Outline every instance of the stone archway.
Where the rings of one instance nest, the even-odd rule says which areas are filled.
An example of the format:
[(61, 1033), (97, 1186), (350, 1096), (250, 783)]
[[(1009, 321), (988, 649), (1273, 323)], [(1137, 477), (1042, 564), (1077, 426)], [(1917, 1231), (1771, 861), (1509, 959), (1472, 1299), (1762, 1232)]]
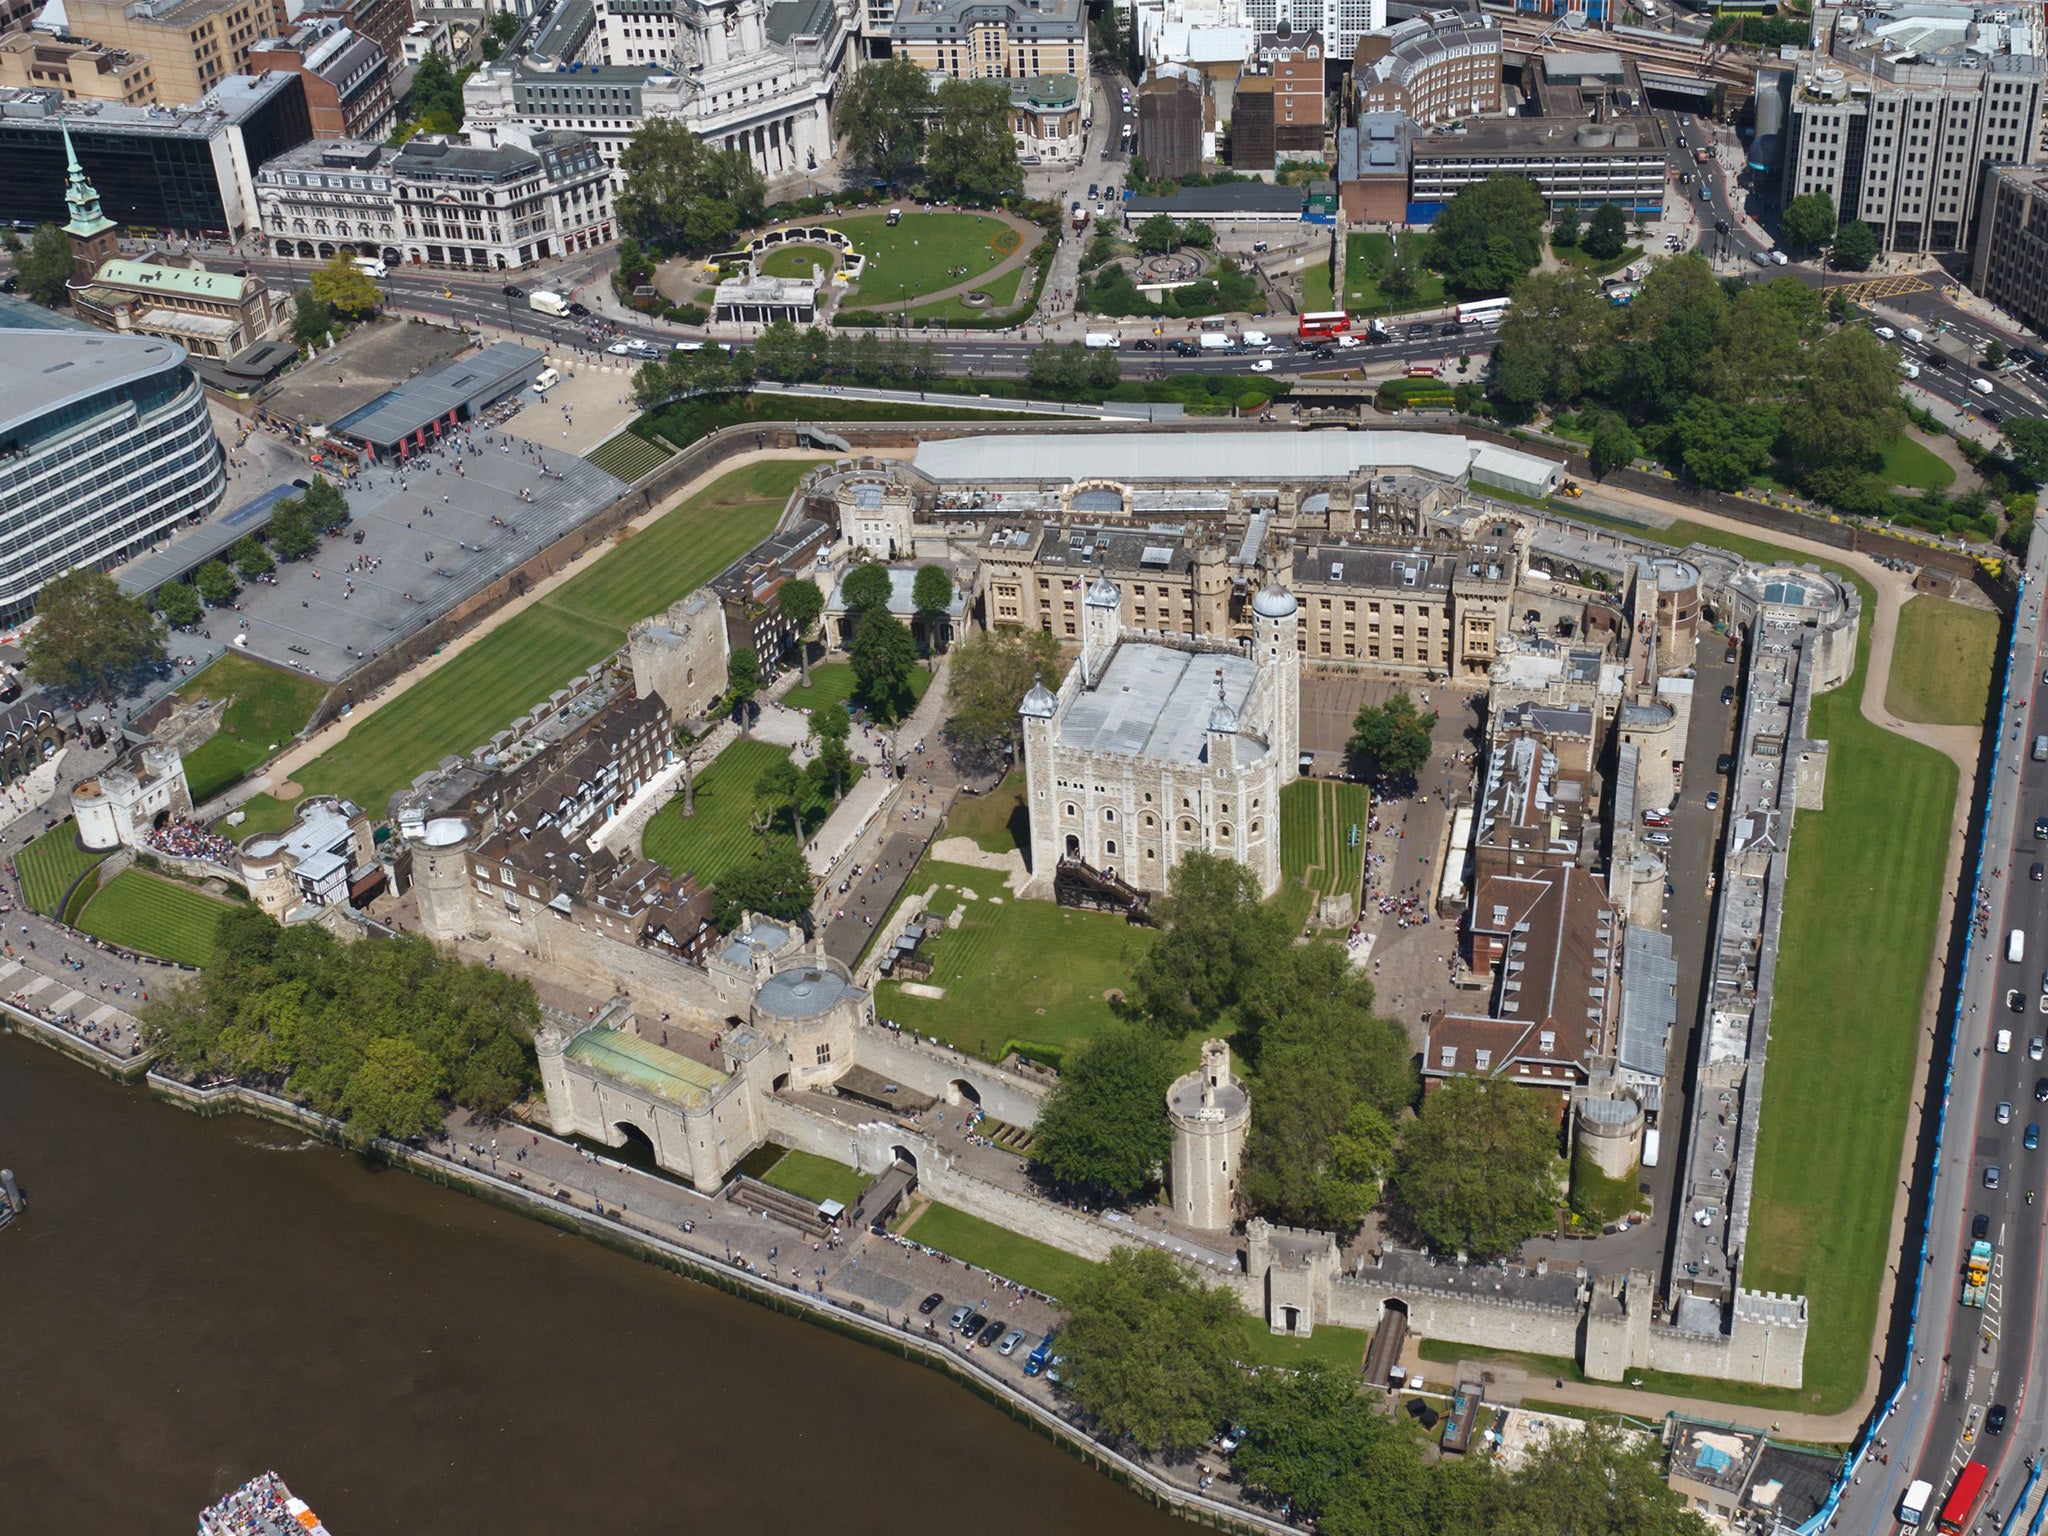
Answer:
[(963, 1078), (957, 1078), (948, 1083), (945, 1095), (946, 1102), (951, 1104), (972, 1103), (977, 1109), (982, 1106), (981, 1096), (977, 1088), (970, 1082)]
[(915, 1176), (918, 1170), (917, 1156), (906, 1146), (897, 1143), (891, 1147), (891, 1154), (894, 1161)]
[(611, 1144), (618, 1149), (619, 1160), (632, 1166), (656, 1171), (660, 1166), (654, 1142), (645, 1128), (630, 1121), (621, 1120), (613, 1123), (611, 1128), (618, 1139)]

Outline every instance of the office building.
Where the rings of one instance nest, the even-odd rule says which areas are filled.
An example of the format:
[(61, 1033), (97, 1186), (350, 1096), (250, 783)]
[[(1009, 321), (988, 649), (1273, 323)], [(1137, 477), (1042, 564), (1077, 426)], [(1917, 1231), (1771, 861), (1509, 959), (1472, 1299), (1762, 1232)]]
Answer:
[(382, 139), (389, 134), (396, 118), (388, 57), (374, 41), (356, 34), (337, 19), (305, 21), (286, 36), (263, 40), (250, 51), (253, 72), (286, 71), (300, 74), (315, 139)]
[(1326, 115), (1324, 42), (1319, 32), (1297, 32), (1284, 20), (1277, 31), (1259, 39), (1257, 65), (1272, 78), (1274, 146), (1277, 155), (1304, 154), (1319, 157), (1323, 153)]
[(55, 89), (67, 100), (109, 102), (138, 107), (156, 101), (155, 76), (149, 59), (78, 39), (27, 31), (0, 36), (0, 87)]
[[(294, 8), (294, 0), (285, 0), (294, 25), (317, 21), (334, 21), (346, 26), (355, 36), (375, 43), (394, 67), (403, 54), (403, 38), (415, 19), (413, 0), (324, 0), (320, 3), (302, 3), (303, 8)], [(473, 9), (465, 13), (470, 31), (480, 28), (484, 19), (483, 0), (477, 0)], [(423, 4), (420, 19), (427, 19), (431, 14)]]
[(1980, 200), (1970, 286), (1980, 296), (2039, 334), (2048, 333), (2048, 168), (2001, 166), (1986, 174)]
[(1338, 57), (1352, 56), (1362, 37), (1387, 29), (1387, 0), (1241, 0), (1242, 21), (1261, 36), (1276, 33), (1284, 22), (1297, 35), (1318, 34)]
[(1085, 150), (1081, 81), (1069, 74), (1048, 74), (1008, 81), (1011, 101), (1011, 123), (1019, 159), (1027, 165), (1060, 165), (1080, 163)]
[(1149, 174), (1160, 180), (1174, 180), (1195, 175), (1202, 167), (1208, 140), (1208, 117), (1204, 94), (1195, 80), (1162, 74), (1149, 79), (1138, 89), (1138, 148)]
[(4, 333), (8, 368), (0, 374), (0, 622), (16, 623), (28, 616), (43, 582), (78, 566), (109, 567), (140, 553), (187, 520), (213, 512), (225, 493), (225, 455), (211, 425), (204, 396), (180, 345), (157, 338), (27, 330)]
[(258, 77), (232, 76), (197, 107), (69, 106), (57, 89), (0, 89), (0, 161), (8, 170), (0, 179), (0, 218), (25, 223), (62, 222), (69, 216), (63, 197), (67, 171), (65, 127), (110, 219), (122, 226), (196, 235), (240, 235), (255, 226), (254, 168), (312, 138), (301, 77), (281, 72)]
[(1086, 10), (1081, 0), (902, 0), (890, 31), (892, 51), (933, 72), (968, 79), (1007, 79), (1065, 72), (1080, 79), (1085, 87), (1089, 66)]
[(1934, 1), (1906, 6), (1857, 9), (1822, 7), (1814, 18), (1815, 53), (1799, 61), (1792, 90), (1782, 197), (1823, 192), (1845, 219), (1859, 219), (1875, 230), (1881, 252), (1938, 252), (1968, 249), (1986, 170), (2030, 161), (2036, 154), (2042, 126), (2044, 63), (2035, 49), (2035, 23), (2015, 10)]
[(1502, 103), (1502, 32), (1497, 24), (1484, 18), (1451, 11), (1429, 13), (1358, 39), (1353, 49), (1353, 79), (1359, 113), (1396, 113), (1423, 124), (1434, 124), (1499, 113)]
[(150, 59), (156, 78), (158, 100), (177, 105), (195, 104), (230, 76), (250, 73), (249, 52), (256, 43), (283, 30), (286, 22), (284, 7), (275, 0), (65, 0), (64, 13), (70, 31), (84, 39)]

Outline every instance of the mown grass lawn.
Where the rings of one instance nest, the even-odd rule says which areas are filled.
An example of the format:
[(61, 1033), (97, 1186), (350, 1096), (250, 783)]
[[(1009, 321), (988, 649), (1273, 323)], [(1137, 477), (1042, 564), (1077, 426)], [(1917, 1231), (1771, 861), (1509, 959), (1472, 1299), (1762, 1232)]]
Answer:
[[(1071, 1295), (1077, 1284), (1094, 1268), (1093, 1263), (953, 1208), (929, 1202), (911, 1220), (897, 1229), (908, 1238), (1057, 1299)], [(957, 1289), (959, 1302), (979, 1303), (986, 1291), (964, 1275)], [(989, 1315), (1003, 1315), (1000, 1301)]]
[[(342, 740), (295, 775), (307, 794), (340, 794), (380, 817), (392, 795), (446, 755), (471, 751), (536, 703), (620, 646), (632, 621), (663, 610), (710, 578), (769, 533), (808, 461), (770, 461), (732, 472), (649, 526), (355, 726)], [(270, 821), (267, 807), (251, 806), (251, 821)]]
[(981, 796), (960, 795), (948, 814), (942, 835), (968, 837), (984, 850), (999, 855), (1014, 851), (1029, 853), (1029, 821), (1023, 770), (1017, 769), (1008, 774), (994, 789)]
[(867, 261), (850, 303), (863, 308), (885, 307), (921, 298), (964, 282), (974, 282), (1022, 248), (1015, 230), (1001, 220), (980, 214), (923, 211), (907, 207), (901, 222), (892, 228), (881, 213), (832, 220), (830, 226), (844, 232)]
[(650, 440), (627, 429), (619, 432), (585, 456), (587, 462), (631, 485), (657, 468), (673, 455), (668, 447)]
[(1152, 930), (1127, 924), (1121, 917), (1013, 897), (998, 873), (927, 859), (912, 874), (906, 890), (918, 893), (936, 884), (940, 888), (928, 910), (933, 919), (944, 919), (957, 906), (965, 908), (961, 926), (928, 941), (935, 968), (925, 984), (945, 989), (940, 1001), (907, 994), (899, 982), (882, 982), (877, 997), (877, 1014), (988, 1060), (999, 1060), (1011, 1039), (1051, 1047), (1056, 1054), (1081, 1046), (1114, 1020), (1108, 993), (1125, 987), (1129, 967), (1153, 940)]
[[(783, 694), (780, 702), (789, 708), (812, 711), (830, 707), (843, 707), (850, 701), (857, 703), (855, 675), (851, 664), (843, 662), (822, 662), (811, 667), (811, 682), (807, 685), (800, 682)], [(912, 669), (909, 685), (913, 700), (920, 700), (929, 689), (932, 675), (921, 665)]]
[(759, 264), (761, 272), (768, 276), (809, 281), (815, 267), (829, 279), (837, 265), (837, 252), (830, 247), (811, 244), (796, 244), (777, 247), (766, 254)]
[(1417, 283), (1414, 293), (1406, 299), (1391, 300), (1379, 290), (1377, 279), (1392, 243), (1387, 233), (1349, 233), (1346, 246), (1344, 308), (1363, 318), (1388, 312), (1390, 304), (1395, 313), (1442, 307), (1448, 300), (1441, 277), (1426, 267), (1430, 236), (1419, 230), (1402, 235), (1417, 261)]
[(1248, 1314), (1243, 1318), (1247, 1349), (1242, 1362), (1252, 1365), (1297, 1368), (1312, 1361), (1321, 1361), (1333, 1369), (1354, 1373), (1361, 1371), (1372, 1331), (1320, 1324), (1308, 1339), (1273, 1335), (1265, 1318)]
[(837, 1200), (851, 1209), (868, 1181), (851, 1168), (823, 1157), (792, 1149), (761, 1177), (764, 1183), (815, 1202)]
[(1887, 708), (1902, 719), (1935, 724), (1976, 726), (1985, 719), (2001, 625), (1997, 612), (1923, 594), (1903, 604), (1886, 695)]
[(695, 817), (684, 818), (682, 797), (679, 792), (652, 817), (643, 836), (643, 852), (675, 873), (693, 872), (701, 885), (712, 885), (760, 848), (760, 840), (750, 826), (757, 807), (755, 784), (769, 767), (788, 758), (787, 750), (770, 743), (750, 739), (733, 742), (710, 763), (697, 768), (694, 785)]
[(228, 698), (219, 732), (185, 757), (185, 771), (194, 804), (200, 804), (234, 783), (291, 742), (305, 726), (327, 691), (319, 680), (228, 651), (203, 668), (177, 691), (183, 701)]
[(109, 881), (86, 906), (77, 923), (82, 930), (103, 940), (189, 966), (203, 967), (211, 962), (216, 930), (221, 919), (232, 910), (230, 904), (154, 874), (130, 868)]
[(67, 819), (25, 846), (15, 859), (25, 903), (35, 911), (58, 917), (64, 896), (80, 875), (106, 857), (106, 853), (88, 851), (78, 844), (76, 820)]
[(1880, 473), (1887, 484), (1920, 491), (1946, 490), (1953, 485), (1956, 475), (1955, 468), (1920, 442), (1903, 433), (1885, 445)]

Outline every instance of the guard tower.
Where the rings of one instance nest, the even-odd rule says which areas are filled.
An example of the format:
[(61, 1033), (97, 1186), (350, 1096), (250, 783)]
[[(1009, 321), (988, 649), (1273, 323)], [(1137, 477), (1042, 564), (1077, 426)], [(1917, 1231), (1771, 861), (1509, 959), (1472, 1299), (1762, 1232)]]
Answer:
[(1238, 1171), (1250, 1115), (1249, 1095), (1243, 1083), (1231, 1074), (1229, 1044), (1220, 1038), (1203, 1042), (1201, 1068), (1176, 1080), (1168, 1093), (1168, 1112), (1174, 1135), (1171, 1159), (1170, 1194), (1175, 1218), (1191, 1228), (1224, 1231), (1232, 1224)]

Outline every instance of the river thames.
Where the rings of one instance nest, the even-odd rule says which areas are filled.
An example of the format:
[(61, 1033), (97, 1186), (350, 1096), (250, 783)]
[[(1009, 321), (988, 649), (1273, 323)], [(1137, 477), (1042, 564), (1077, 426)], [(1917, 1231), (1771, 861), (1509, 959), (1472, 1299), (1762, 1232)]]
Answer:
[(0, 1396), (0, 1527), (18, 1532), (188, 1532), (201, 1505), (265, 1468), (277, 1469), (338, 1536), (403, 1533), (903, 1532), (910, 1523), (1039, 1536), (1183, 1536), (1190, 1531), (938, 1374), (243, 1115), (204, 1120), (107, 1081), (11, 1034), (0, 1038), (0, 1164), (17, 1170), (31, 1213), (0, 1237), (5, 1389)]

